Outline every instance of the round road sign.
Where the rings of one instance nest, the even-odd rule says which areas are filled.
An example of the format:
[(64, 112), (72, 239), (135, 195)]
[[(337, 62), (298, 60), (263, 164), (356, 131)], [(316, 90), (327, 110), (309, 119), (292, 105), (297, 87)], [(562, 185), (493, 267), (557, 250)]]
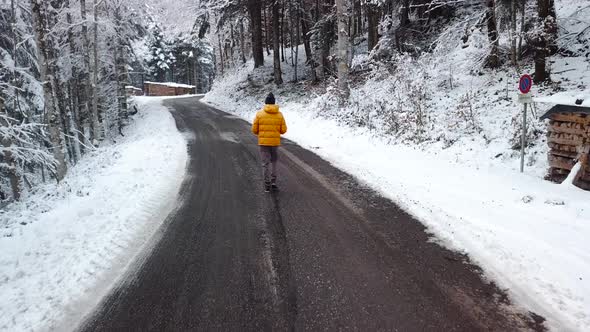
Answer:
[(530, 92), (533, 83), (531, 75), (525, 74), (520, 79), (519, 85), (519, 89), (522, 94), (526, 94)]

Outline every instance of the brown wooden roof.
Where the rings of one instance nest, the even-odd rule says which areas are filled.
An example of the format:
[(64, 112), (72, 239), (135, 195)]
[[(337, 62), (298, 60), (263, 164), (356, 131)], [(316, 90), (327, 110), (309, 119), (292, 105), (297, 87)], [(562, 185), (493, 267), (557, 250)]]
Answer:
[(567, 105), (557, 105), (553, 107), (543, 115), (539, 118), (542, 119), (546, 119), (551, 117), (551, 115), (558, 113), (569, 113), (586, 114), (590, 115), (590, 107), (575, 106)]

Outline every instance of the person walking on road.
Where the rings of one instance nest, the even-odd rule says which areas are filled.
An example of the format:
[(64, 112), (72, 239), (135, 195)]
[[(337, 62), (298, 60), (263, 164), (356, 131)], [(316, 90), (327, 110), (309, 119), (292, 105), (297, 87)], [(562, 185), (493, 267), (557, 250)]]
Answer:
[(262, 110), (257, 113), (252, 125), (252, 132), (258, 136), (258, 142), (262, 164), (263, 171), (264, 187), (265, 192), (270, 192), (271, 190), (279, 190), (276, 182), (277, 178), (278, 149), (281, 144), (281, 136), (287, 132), (287, 126), (283, 114), (279, 111), (279, 107), (275, 102), (275, 96), (271, 93), (265, 98), (265, 104)]

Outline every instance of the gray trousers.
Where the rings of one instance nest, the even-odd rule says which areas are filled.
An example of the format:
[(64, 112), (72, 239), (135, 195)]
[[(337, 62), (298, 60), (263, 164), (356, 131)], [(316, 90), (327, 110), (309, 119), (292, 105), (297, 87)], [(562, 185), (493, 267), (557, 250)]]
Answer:
[(263, 172), (263, 179), (265, 183), (275, 183), (277, 176), (278, 147), (279, 146), (259, 146)]

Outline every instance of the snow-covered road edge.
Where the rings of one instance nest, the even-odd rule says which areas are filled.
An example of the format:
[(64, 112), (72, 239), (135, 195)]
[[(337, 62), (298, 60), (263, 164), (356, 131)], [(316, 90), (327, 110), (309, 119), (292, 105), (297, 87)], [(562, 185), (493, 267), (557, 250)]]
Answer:
[(56, 188), (55, 184), (49, 184), (38, 193), (5, 213), (27, 225), (16, 224), (10, 229), (4, 229), (0, 241), (0, 331), (49, 330), (71, 330), (81, 318), (92, 309), (111, 288), (133, 260), (140, 254), (155, 232), (175, 207), (180, 188), (185, 175), (188, 156), (186, 140), (176, 127), (173, 117), (161, 103), (162, 99), (138, 97), (137, 101), (140, 111), (117, 143), (106, 145), (91, 153), (69, 172), (65, 180)]

